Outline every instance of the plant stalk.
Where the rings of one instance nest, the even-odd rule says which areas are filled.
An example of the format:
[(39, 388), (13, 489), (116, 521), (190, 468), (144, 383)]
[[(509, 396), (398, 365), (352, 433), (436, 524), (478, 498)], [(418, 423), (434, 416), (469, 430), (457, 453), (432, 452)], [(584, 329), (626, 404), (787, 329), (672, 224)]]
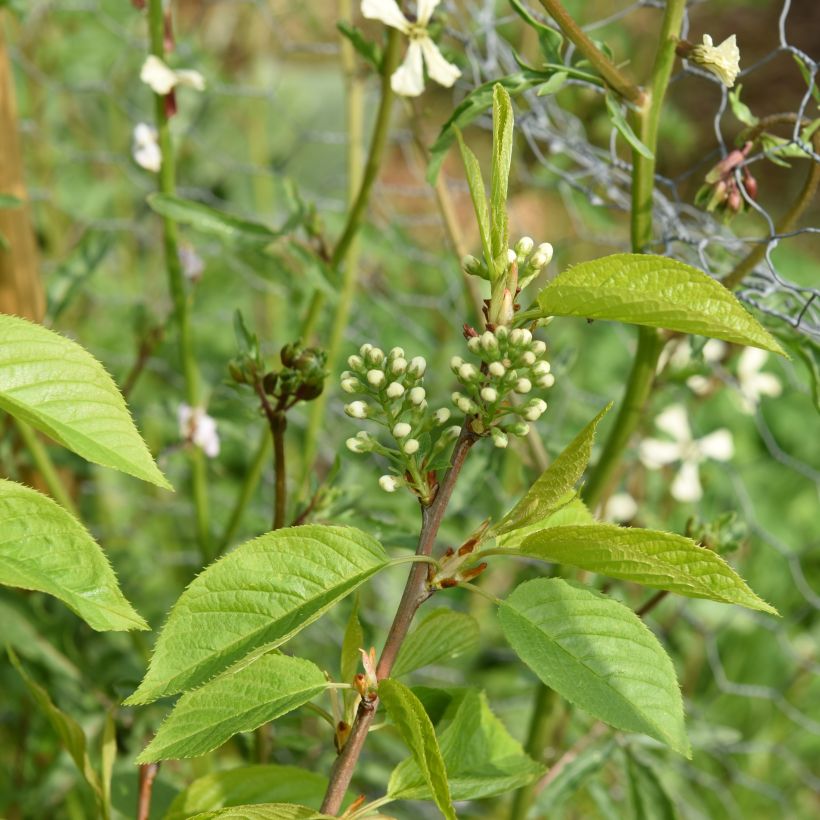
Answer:
[[(162, 217), (163, 240), (169, 287), (172, 298), (178, 333), (178, 351), (184, 379), (186, 403), (193, 408), (198, 407), (200, 403), (199, 375), (193, 348), (189, 304), (184, 275), (178, 251), (178, 233), (176, 223), (170, 219)], [(188, 448), (192, 472), (192, 483), (198, 541), (204, 561), (210, 558), (210, 537), (208, 516), (209, 512), (205, 455), (198, 446)], [(159, 175), (159, 192), (169, 196), (175, 194), (175, 160), (168, 116), (163, 96), (154, 94), (156, 123), (162, 160)], [(151, 54), (165, 60), (165, 28), (163, 4), (162, 0), (149, 0), (148, 16)]]
[[(418, 609), (432, 594), (427, 586), (428, 568), (426, 563), (420, 562), (413, 565), (409, 573), (405, 588), (377, 666), (377, 678), (381, 680), (389, 677), (393, 665)], [(333, 768), (321, 811), (328, 814), (334, 814), (338, 812), (352, 777), (378, 706), (378, 699), (372, 701), (361, 700), (349, 737)], [(422, 507), (422, 520), (416, 556), (429, 556), (457, 480), (467, 456), (477, 438), (465, 425), (454, 447), (450, 465), (431, 503)]]
[(56, 501), (75, 517), (79, 518), (78, 509), (66, 488), (49, 454), (46, 446), (35, 431), (24, 422), (14, 419), (21, 439), (29, 452), (39, 474), (45, 483), (50, 495)]

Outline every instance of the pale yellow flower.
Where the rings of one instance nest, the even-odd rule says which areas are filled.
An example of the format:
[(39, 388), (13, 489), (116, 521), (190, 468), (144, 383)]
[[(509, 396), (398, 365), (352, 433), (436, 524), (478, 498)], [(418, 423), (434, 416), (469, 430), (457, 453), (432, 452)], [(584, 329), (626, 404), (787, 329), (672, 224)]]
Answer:
[(728, 88), (732, 88), (740, 70), (739, 62), (740, 58), (740, 53), (736, 43), (736, 36), (732, 35), (726, 39), (718, 46), (714, 46), (711, 36), (705, 34), (701, 45), (694, 46), (687, 58), (691, 61), (714, 74)]

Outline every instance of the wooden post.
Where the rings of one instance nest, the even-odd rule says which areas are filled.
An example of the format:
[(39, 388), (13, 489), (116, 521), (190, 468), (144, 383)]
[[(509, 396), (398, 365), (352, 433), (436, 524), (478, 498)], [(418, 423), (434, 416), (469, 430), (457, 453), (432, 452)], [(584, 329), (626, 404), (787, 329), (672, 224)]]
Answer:
[(0, 246), (0, 312), (24, 317), (41, 322), (45, 309), (45, 298), (38, 270), (38, 258), (34, 232), (24, 183), (13, 79), (3, 31), (4, 14), (0, 11), (0, 194), (12, 195), (23, 201), (23, 206), (16, 208), (0, 208), (0, 231), (9, 247)]

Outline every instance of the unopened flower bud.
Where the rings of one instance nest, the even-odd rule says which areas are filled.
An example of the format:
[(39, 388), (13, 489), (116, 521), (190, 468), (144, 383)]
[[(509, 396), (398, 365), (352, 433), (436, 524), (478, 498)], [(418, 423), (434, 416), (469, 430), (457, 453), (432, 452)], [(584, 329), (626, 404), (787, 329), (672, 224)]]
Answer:
[(475, 414), (478, 410), (478, 408), (472, 400), (465, 396), (461, 395), (455, 403), (460, 410), (467, 415)]
[(488, 367), (488, 372), (493, 376), (499, 378), (503, 377), (506, 373), (506, 369), (503, 364), (499, 361), (495, 361), (490, 363)]
[(520, 378), (516, 383), (514, 389), (517, 393), (521, 394), (525, 394), (530, 392), (532, 388), (532, 384), (529, 379), (525, 378)]
[(345, 440), (346, 446), (351, 452), (359, 454), (369, 451), (369, 448), (364, 441), (356, 437), (351, 437)]
[(355, 378), (351, 377), (349, 378), (345, 378), (341, 380), (341, 387), (344, 392), (350, 393), (354, 393), (358, 391), (361, 387), (361, 383)]
[(351, 355), (347, 361), (350, 368), (354, 371), (360, 371), (364, 367), (364, 363), (363, 359), (359, 356), (355, 355)]
[(359, 353), (362, 357), (365, 357), (369, 351), (373, 349), (373, 345), (369, 343), (365, 343), (360, 346)]
[(461, 432), (461, 428), (457, 425), (453, 425), (445, 430), (442, 436), (448, 438), (457, 439)]
[(393, 399), (401, 397), (405, 393), (405, 388), (399, 383), (394, 381), (389, 384), (386, 389), (386, 393), (387, 397)]
[(401, 357), (396, 357), (390, 365), (390, 369), (391, 373), (396, 374), (400, 374), (404, 372), (407, 368), (407, 362), (405, 358)]
[(498, 397), (498, 392), (493, 388), (488, 386), (483, 388), (480, 393), (482, 399), (486, 402), (491, 404), (497, 401)]
[(530, 259), (529, 266), (534, 270), (539, 271), (545, 267), (548, 262), (547, 256), (537, 251)]
[(522, 355), (521, 359), (525, 365), (530, 366), (536, 363), (536, 355), (531, 351), (525, 351)]
[(445, 423), (449, 420), (451, 415), (451, 411), (447, 408), (440, 408), (433, 413), (433, 417), (437, 425), (441, 425)]
[(424, 401), (426, 397), (426, 393), (425, 389), (419, 386), (415, 386), (409, 392), (409, 398), (411, 403), (416, 406), (420, 406)]
[(409, 438), (402, 446), (403, 451), (408, 455), (412, 455), (416, 453), (419, 449), (419, 441), (413, 438)]
[(499, 341), (507, 339), (509, 335), (509, 329), (505, 326), (502, 325), (494, 329), (494, 334)]
[(395, 439), (400, 439), (404, 438), (411, 433), (412, 429), (411, 425), (405, 422), (398, 422), (393, 426), (392, 433)]
[(525, 437), (529, 434), (530, 428), (528, 424), (524, 422), (519, 422), (509, 428), (509, 432), (518, 437)]
[(523, 259), (530, 254), (534, 246), (534, 240), (528, 236), (523, 236), (515, 246), (515, 250), (519, 259)]
[(548, 373), (538, 378), (537, 383), (538, 386), (544, 388), (548, 388), (553, 386), (555, 382), (555, 378), (553, 374)]
[(381, 364), (385, 357), (383, 352), (380, 348), (376, 347), (372, 347), (367, 353), (366, 357), (365, 357), (370, 364), (375, 365)]
[(467, 341), (467, 346), (469, 351), (473, 353), (478, 353), (481, 346), (481, 338), (478, 336), (471, 336)]
[(480, 340), (481, 347), (487, 352), (490, 353), (494, 352), (498, 350), (498, 340), (495, 335), (495, 334), (488, 330), (481, 335)]
[(511, 345), (518, 346), (528, 345), (532, 340), (532, 334), (527, 328), (517, 328), (512, 330), (509, 337)]
[(425, 359), (420, 356), (412, 358), (408, 366), (408, 371), (412, 376), (420, 377), (424, 375), (427, 364)]
[(366, 403), (362, 401), (355, 401), (346, 405), (344, 409), (346, 414), (352, 418), (363, 419), (367, 417), (368, 413), (368, 407)]
[(531, 347), (532, 352), (539, 356), (543, 355), (546, 351), (546, 343), (540, 340), (533, 340)]
[(450, 361), (450, 367), (453, 372), (457, 373), (460, 367), (464, 364), (464, 360), (459, 356), (453, 356)]
[(479, 372), (475, 366), (470, 363), (463, 363), (458, 369), (458, 377), (463, 382), (471, 382), (476, 380), (479, 376)]
[(506, 448), (508, 445), (508, 436), (503, 431), (495, 427), (491, 431), (491, 435), (495, 446), (499, 448)]
[(517, 255), (514, 249), (508, 248), (507, 253), (507, 260), (509, 265), (511, 265), (517, 261)]
[(403, 358), (405, 356), (405, 352), (403, 348), (396, 346), (389, 351), (388, 356), (391, 359)]
[(400, 487), (400, 480), (391, 475), (384, 475), (379, 478), (378, 483), (382, 490), (389, 493), (395, 492)]
[(544, 360), (541, 360), (536, 363), (532, 369), (533, 374), (539, 377), (545, 375), (549, 373), (551, 369), (550, 363)]
[(366, 376), (368, 383), (374, 387), (378, 387), (385, 381), (385, 377), (384, 372), (380, 370), (373, 369), (368, 371)]
[(483, 273), (482, 268), (482, 263), (474, 256), (468, 254), (463, 257), (461, 261), (461, 264), (464, 271), (469, 274), (478, 276), (482, 276)]
[(522, 416), (528, 421), (537, 421), (547, 408), (546, 402), (540, 399), (534, 399), (525, 406)]

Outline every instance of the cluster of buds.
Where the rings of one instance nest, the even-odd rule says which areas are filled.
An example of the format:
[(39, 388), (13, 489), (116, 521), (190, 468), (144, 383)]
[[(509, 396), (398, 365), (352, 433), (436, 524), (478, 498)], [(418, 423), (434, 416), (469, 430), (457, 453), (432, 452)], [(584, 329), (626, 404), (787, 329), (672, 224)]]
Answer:
[(448, 408), (429, 410), (424, 382), (427, 360), (419, 356), (407, 359), (403, 348), (395, 347), (386, 354), (379, 348), (365, 343), (358, 352), (348, 358), (348, 369), (341, 374), (341, 388), (346, 393), (363, 395), (365, 399), (355, 400), (345, 405), (345, 414), (356, 419), (368, 419), (386, 428), (392, 441), (387, 446), (365, 430), (346, 440), (346, 447), (354, 453), (374, 452), (385, 457), (392, 464), (393, 472), (381, 476), (378, 485), (387, 492), (394, 492), (405, 484), (424, 501), (429, 501), (435, 490), (434, 466), (447, 448), (459, 436), (460, 426), (447, 424), (452, 414)]
[[(521, 238), (514, 248), (508, 249), (507, 254), (508, 267), (517, 264), (518, 274), (518, 288), (522, 289), (535, 279), (550, 262), (553, 255), (553, 246), (548, 242), (541, 243), (536, 247), (533, 238), (526, 236)], [(462, 266), (465, 273), (489, 280), (491, 279), (486, 262), (471, 255), (466, 255), (462, 260)]]
[(711, 212), (719, 210), (729, 215), (735, 214), (742, 211), (745, 203), (738, 180), (738, 176), (747, 195), (753, 200), (757, 198), (757, 183), (744, 163), (752, 146), (752, 142), (746, 142), (743, 148), (733, 150), (708, 172), (705, 178), (705, 183), (696, 194), (695, 204)]
[(431, 565), (428, 575), (428, 587), (432, 590), (451, 588), (473, 580), (485, 570), (487, 565), (484, 561), (471, 567), (474, 550), (481, 542), (489, 526), (488, 519), (456, 550), (448, 548), (435, 568)]
[(479, 335), (470, 328), (466, 328), (468, 349), (480, 359), (480, 367), (465, 361), (457, 355), (449, 363), (464, 390), (452, 393), (452, 400), (458, 409), (471, 419), (470, 426), (473, 432), (479, 435), (490, 435), (496, 447), (507, 447), (509, 434), (524, 438), (530, 431), (529, 422), (537, 421), (547, 408), (546, 402), (539, 398), (531, 398), (525, 402), (511, 402), (514, 396), (525, 397), (535, 388), (550, 388), (555, 382), (549, 363), (545, 357), (546, 343), (532, 338), (532, 332), (523, 328), (509, 329), (504, 325)]

